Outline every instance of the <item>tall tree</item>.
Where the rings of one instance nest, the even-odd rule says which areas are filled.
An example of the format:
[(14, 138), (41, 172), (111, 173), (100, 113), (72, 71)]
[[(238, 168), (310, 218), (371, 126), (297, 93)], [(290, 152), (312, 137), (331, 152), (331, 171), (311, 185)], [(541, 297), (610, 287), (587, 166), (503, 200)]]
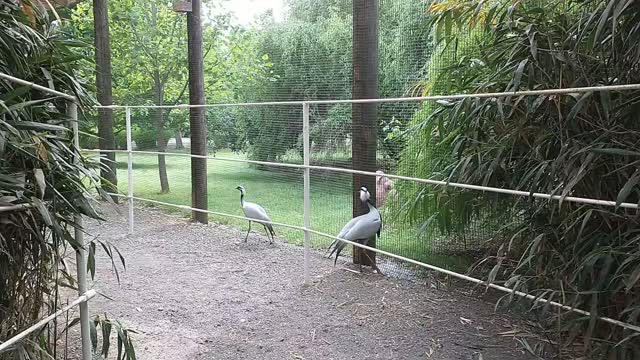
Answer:
[[(353, 0), (353, 99), (378, 98), (378, 0)], [(352, 154), (353, 169), (376, 172), (377, 126), (377, 104), (373, 103), (352, 104), (352, 137), (353, 141)], [(353, 186), (355, 190), (365, 185), (375, 199), (375, 177), (353, 174)], [(375, 265), (375, 252), (354, 248), (353, 257), (354, 263), (369, 265)], [(353, 217), (366, 213), (366, 208), (362, 205), (358, 194), (353, 195)], [(375, 237), (368, 242), (370, 246), (375, 247)]]
[[(112, 86), (111, 53), (108, 13), (108, 5), (107, 0), (93, 0), (94, 27), (94, 33), (97, 99), (101, 105), (112, 105)], [(113, 129), (113, 117), (112, 110), (108, 109), (99, 109), (99, 115), (98, 132), (100, 149), (109, 150), (115, 149), (115, 139)], [(101, 169), (101, 175), (104, 180), (102, 186), (104, 190), (113, 193), (117, 192), (117, 179), (115, 157), (115, 153), (102, 153), (101, 160), (102, 164)], [(113, 200), (117, 202), (118, 198), (114, 196)]]
[[(145, 81), (150, 80), (153, 105), (163, 106), (167, 104), (171, 105), (180, 101), (184, 94), (187, 86), (185, 67), (186, 61), (184, 54), (186, 47), (186, 37), (184, 31), (184, 21), (182, 17), (175, 13), (163, 3), (152, 1), (141, 4), (134, 4), (135, 11), (129, 26), (132, 36), (133, 43), (126, 44), (129, 50), (136, 52), (135, 47), (139, 48), (136, 54), (139, 58), (138, 63), (147, 75), (140, 80)], [(167, 174), (165, 152), (168, 139), (165, 130), (166, 120), (171, 110), (156, 108), (152, 113), (155, 130), (158, 155), (158, 167), (160, 183), (162, 193), (171, 192)], [(171, 92), (169, 82), (174, 82), (173, 90), (180, 88), (177, 93), (167, 94)], [(172, 97), (167, 99), (167, 95)]]
[[(168, 4), (158, 0), (151, 0), (140, 2), (133, 2), (125, 0), (112, 0), (109, 5), (111, 13), (110, 30), (115, 40), (112, 45), (113, 59), (113, 69), (116, 81), (114, 93), (121, 103), (147, 105), (172, 105), (182, 101), (187, 94), (187, 48), (186, 19), (172, 10)], [(153, 136), (157, 151), (161, 153), (158, 157), (158, 169), (161, 193), (170, 193), (170, 186), (166, 168), (165, 152), (168, 141), (167, 125), (180, 123), (169, 120), (171, 109), (156, 108), (148, 113), (141, 111), (133, 114), (135, 125), (143, 137)], [(75, 27), (81, 31), (86, 20), (82, 15), (86, 13), (87, 4), (81, 3), (76, 9)], [(217, 40), (217, 35), (211, 29), (207, 39), (213, 42)]]
[[(188, 37), (189, 43), (188, 51), (189, 63), (189, 92), (191, 105), (201, 105), (205, 103), (204, 84), (203, 43), (201, 8), (201, 0), (192, 0), (192, 10), (187, 16)], [(191, 162), (192, 194), (192, 206), (197, 209), (208, 210), (207, 166), (206, 158), (198, 158), (192, 157)], [(192, 107), (190, 111), (191, 141), (191, 154), (203, 156), (207, 154), (207, 129), (205, 115), (205, 109), (201, 107)], [(200, 211), (194, 211), (192, 215), (193, 219), (201, 223), (208, 223), (208, 214)]]
[[(117, 25), (119, 42), (116, 49), (120, 55), (118, 61), (119, 75), (128, 84), (139, 90), (135, 97), (140, 97), (140, 93), (147, 95), (146, 99), (154, 105), (174, 105), (181, 102), (192, 91), (189, 87), (187, 54), (189, 49), (186, 18), (172, 10), (168, 4), (159, 0), (150, 0), (142, 2), (133, 2), (117, 0), (118, 6), (119, 20)], [(184, 122), (169, 118), (173, 109), (156, 108), (151, 113), (153, 127), (155, 131), (158, 156), (158, 168), (161, 192), (166, 193), (170, 192), (165, 156), (169, 133), (167, 128), (171, 126), (174, 133), (182, 129)], [(220, 40), (222, 32), (217, 30), (226, 27), (226, 16), (211, 17), (204, 31), (206, 40), (206, 50), (200, 56), (211, 60), (207, 65), (210, 69), (220, 65), (214, 45)], [(206, 140), (203, 150), (206, 155)]]

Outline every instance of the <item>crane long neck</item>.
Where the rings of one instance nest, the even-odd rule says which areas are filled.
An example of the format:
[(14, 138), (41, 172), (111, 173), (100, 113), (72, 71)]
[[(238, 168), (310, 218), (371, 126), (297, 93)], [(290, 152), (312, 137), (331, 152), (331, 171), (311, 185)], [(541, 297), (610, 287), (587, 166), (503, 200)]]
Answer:
[(368, 207), (369, 211), (376, 210), (377, 212), (377, 209), (373, 204), (371, 201), (371, 200), (368, 199), (366, 202), (366, 203)]
[(241, 191), (240, 200), (242, 206), (244, 206), (245, 200), (244, 201), (244, 196), (245, 196), (243, 191)]

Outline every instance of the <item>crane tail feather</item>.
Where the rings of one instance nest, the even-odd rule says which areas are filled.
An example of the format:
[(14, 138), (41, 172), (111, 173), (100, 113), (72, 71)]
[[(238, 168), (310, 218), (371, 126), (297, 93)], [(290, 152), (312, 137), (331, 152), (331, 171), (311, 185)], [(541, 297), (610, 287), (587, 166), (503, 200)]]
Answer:
[(274, 237), (276, 235), (274, 230), (272, 224), (266, 224), (266, 226), (268, 229), (272, 237)]
[[(329, 246), (327, 249), (327, 251), (330, 251), (334, 245), (335, 245), (337, 240), (334, 240)], [(333, 252), (334, 251), (330, 252), (333, 253)], [(330, 254), (329, 258), (331, 256)]]
[(335, 240), (337, 241), (334, 241), (335, 246), (329, 255), (329, 259), (335, 252), (334, 266), (335, 266), (340, 253), (346, 245), (346, 243), (339, 241)]
[(335, 248), (331, 249), (331, 251), (328, 257), (328, 258), (332, 258), (330, 257), (336, 252), (337, 248), (338, 247), (333, 247)]

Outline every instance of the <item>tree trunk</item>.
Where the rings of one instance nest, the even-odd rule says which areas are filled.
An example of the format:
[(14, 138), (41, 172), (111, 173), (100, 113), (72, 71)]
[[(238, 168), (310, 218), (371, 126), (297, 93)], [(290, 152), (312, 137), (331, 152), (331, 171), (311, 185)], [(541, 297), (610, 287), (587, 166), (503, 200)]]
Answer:
[[(192, 0), (192, 10), (187, 16), (189, 72), (189, 92), (191, 105), (201, 105), (205, 103), (204, 88), (204, 79), (202, 41), (201, 6), (201, 0)], [(207, 165), (206, 158), (191, 158), (192, 192), (192, 208), (208, 210)], [(205, 119), (205, 109), (201, 107), (190, 108), (191, 154), (205, 156), (207, 155), (207, 129)], [(208, 223), (208, 213), (193, 210), (192, 215), (193, 220), (203, 223)]]
[[(155, 108), (155, 122), (157, 135), (156, 139), (158, 152), (163, 153), (166, 151), (167, 140), (164, 131), (164, 109), (160, 108)], [(161, 193), (165, 194), (170, 192), (170, 190), (167, 173), (166, 162), (166, 156), (163, 154), (158, 154), (158, 167), (161, 189)], [(164, 97), (164, 90), (163, 85), (160, 81), (160, 77), (157, 71), (154, 75), (155, 104), (162, 106)]]
[(182, 141), (182, 133), (181, 129), (177, 129), (176, 128), (175, 133), (176, 149), (184, 149), (184, 145)]
[[(353, 99), (378, 98), (378, 0), (353, 0), (353, 74), (352, 93)], [(352, 169), (372, 172), (376, 172), (377, 128), (377, 104), (372, 103), (368, 104), (352, 104)], [(369, 191), (372, 197), (371, 201), (375, 204), (375, 176), (353, 174), (353, 217), (366, 213), (368, 209), (360, 200), (357, 190), (364, 185)], [(362, 250), (354, 247), (353, 256), (353, 262), (357, 264), (371, 265), (375, 263), (375, 252)], [(375, 236), (367, 244), (375, 248)]]
[[(96, 75), (97, 99), (101, 105), (112, 105), (112, 87), (111, 54), (109, 28), (108, 21), (108, 7), (107, 0), (94, 0), (93, 3)], [(115, 139), (113, 131), (113, 117), (112, 110), (108, 109), (99, 109), (98, 133), (99, 137), (99, 148), (105, 150), (115, 150)], [(115, 158), (115, 153), (101, 153), (101, 167), (102, 187), (106, 192), (117, 193), (117, 179)], [(118, 197), (112, 196), (114, 202), (118, 202)]]

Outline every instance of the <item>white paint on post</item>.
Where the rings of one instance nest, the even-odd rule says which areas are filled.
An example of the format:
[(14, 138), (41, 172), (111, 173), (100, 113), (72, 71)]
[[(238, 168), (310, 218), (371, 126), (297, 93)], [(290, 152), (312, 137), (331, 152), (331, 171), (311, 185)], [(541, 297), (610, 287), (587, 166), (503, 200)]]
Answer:
[(129, 107), (125, 108), (126, 116), (126, 133), (127, 149), (128, 181), (128, 222), (129, 228), (128, 233), (133, 235), (134, 229), (134, 223), (133, 192), (133, 168), (132, 163), (133, 159), (132, 144), (131, 112), (132, 110)]
[[(78, 290), (79, 295), (81, 296), (87, 293), (87, 270), (84, 243), (83, 220), (81, 215), (75, 216), (75, 241), (83, 246), (76, 248), (76, 259)], [(80, 314), (82, 356), (83, 360), (92, 360), (92, 352), (90, 333), (90, 328), (88, 306), (87, 302), (83, 302), (79, 304)], [(73, 135), (76, 151), (80, 151), (78, 123), (77, 106), (75, 103), (69, 101), (67, 110), (68, 116), (72, 122)], [(77, 158), (75, 163), (79, 163), (79, 158)]]
[(310, 285), (310, 237), (311, 235), (309, 231), (310, 227), (310, 168), (308, 167), (310, 164), (310, 142), (309, 135), (310, 131), (309, 120), (309, 103), (303, 103), (303, 159), (305, 167), (304, 172), (304, 229), (304, 284)]

